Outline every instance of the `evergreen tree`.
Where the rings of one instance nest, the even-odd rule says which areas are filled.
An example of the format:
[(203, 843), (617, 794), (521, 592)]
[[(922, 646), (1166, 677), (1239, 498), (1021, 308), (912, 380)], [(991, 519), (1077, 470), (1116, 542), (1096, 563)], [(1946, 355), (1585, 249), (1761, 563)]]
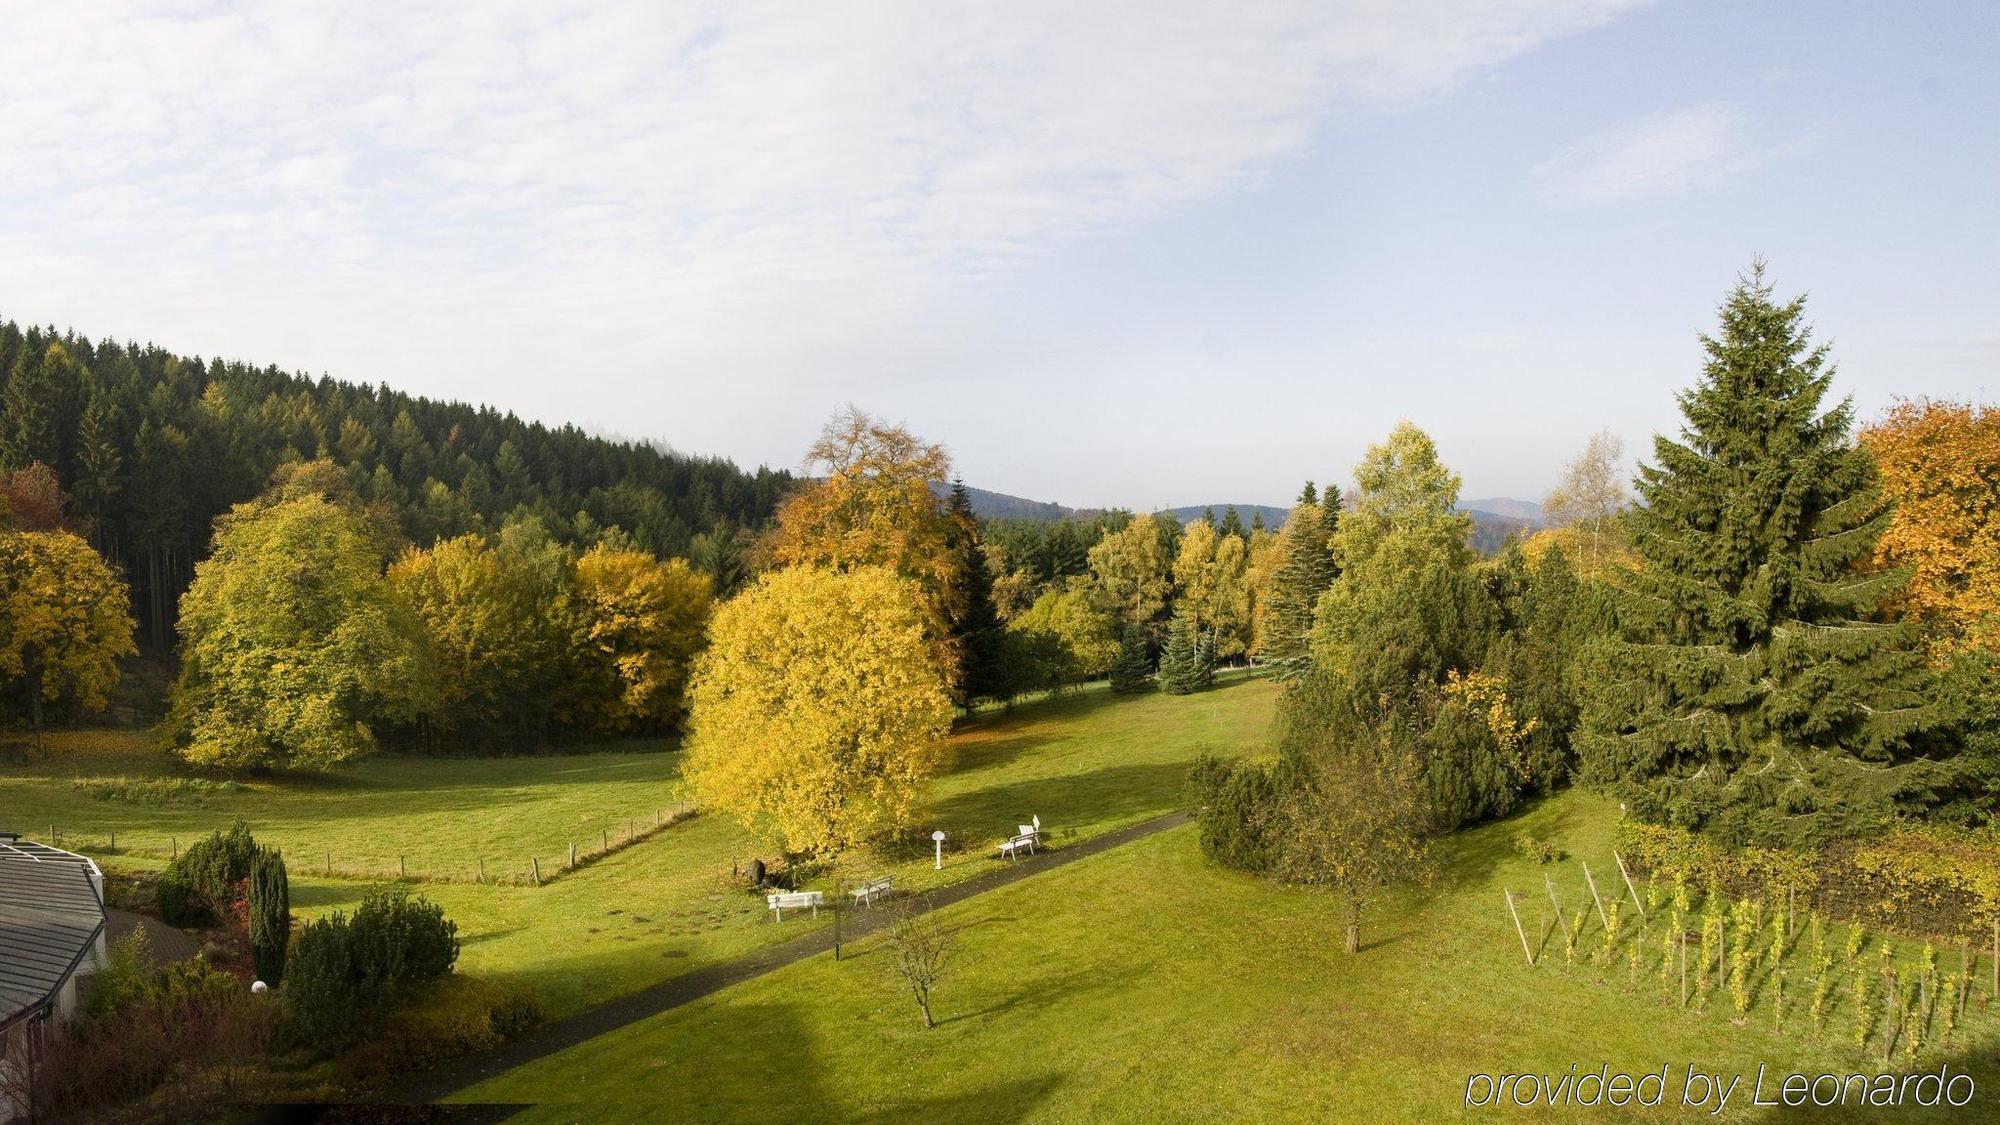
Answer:
[(1259, 632), (1263, 643), (1258, 655), (1261, 662), (1278, 667), (1281, 675), (1290, 676), (1301, 672), (1310, 659), (1310, 641), (1317, 604), (1337, 574), (1330, 543), (1333, 530), (1326, 525), (1314, 484), (1309, 480), (1279, 535), (1277, 565), (1258, 606), (1265, 619)]
[(1169, 694), (1186, 695), (1209, 686), (1213, 681), (1215, 647), (1212, 641), (1189, 613), (1181, 611), (1174, 614), (1169, 630), (1167, 643), (1161, 657), (1158, 674), (1158, 685)]
[(1128, 694), (1145, 691), (1151, 671), (1146, 629), (1136, 624), (1126, 626), (1118, 653), (1111, 665), (1109, 672), (1110, 689), (1115, 693)]
[(248, 930), (253, 962), (258, 978), (274, 988), (282, 983), (290, 931), (289, 891), (287, 871), (281, 852), (260, 848), (251, 863), (248, 885)]
[(59, 381), (73, 364), (60, 344), (50, 344), (44, 356), (33, 356), (24, 348), (16, 358), (0, 400), (0, 467), (18, 469), (39, 462), (61, 469), (63, 440), (60, 406), (64, 391)]
[(1619, 611), (1623, 635), (1594, 674), (1578, 745), (1583, 774), (1617, 787), (1640, 817), (1712, 831), (1726, 840), (1772, 842), (1816, 839), (1879, 819), (1930, 779), (1916, 740), (1946, 717), (1932, 704), (1915, 626), (1879, 619), (1875, 606), (1904, 585), (1906, 574), (1863, 569), (1888, 518), (1871, 459), (1850, 441), (1851, 403), (1823, 406), (1834, 373), (1825, 346), (1810, 343), (1802, 298), (1777, 304), (1759, 262), (1721, 305), (1719, 334), (1702, 338), (1707, 357), (1698, 385), (1679, 396), (1685, 422), (1679, 439), (1657, 437), (1654, 464), (1642, 467), (1629, 531), (1643, 565), (1624, 579)]
[(1240, 515), (1235, 506), (1231, 505), (1226, 509), (1221, 521), (1220, 528), (1221, 532), (1226, 535), (1233, 535), (1248, 540), (1248, 532), (1244, 527)]
[(951, 624), (960, 660), (953, 696), (962, 706), (982, 698), (998, 698), (1005, 694), (1003, 627), (993, 600), (993, 578), (987, 566), (979, 525), (972, 509), (969, 494), (961, 480), (954, 478), (946, 511), (953, 527), (954, 572), (950, 580), (958, 589), (952, 601), (959, 610)]
[(1251, 531), (1253, 532), (1264, 530), (1266, 526), (1261, 511), (1253, 513), (1251, 524)]

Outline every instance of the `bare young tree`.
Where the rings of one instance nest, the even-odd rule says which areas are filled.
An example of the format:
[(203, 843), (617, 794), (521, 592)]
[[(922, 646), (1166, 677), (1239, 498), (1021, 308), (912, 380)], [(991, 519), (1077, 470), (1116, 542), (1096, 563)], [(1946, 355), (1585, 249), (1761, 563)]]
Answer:
[(924, 1026), (929, 1029), (935, 1026), (931, 1003), (932, 993), (950, 964), (956, 942), (955, 935), (944, 926), (925, 898), (911, 898), (900, 904), (887, 932), (886, 938), (891, 958), (891, 970), (909, 991), (919, 1007)]
[(1629, 504), (1628, 475), (1622, 439), (1605, 430), (1591, 436), (1583, 452), (1567, 465), (1556, 488), (1544, 500), (1544, 516), (1551, 526), (1575, 531), (1584, 556), (1577, 562), (1584, 574), (1595, 574), (1615, 556), (1619, 547), (1617, 515)]

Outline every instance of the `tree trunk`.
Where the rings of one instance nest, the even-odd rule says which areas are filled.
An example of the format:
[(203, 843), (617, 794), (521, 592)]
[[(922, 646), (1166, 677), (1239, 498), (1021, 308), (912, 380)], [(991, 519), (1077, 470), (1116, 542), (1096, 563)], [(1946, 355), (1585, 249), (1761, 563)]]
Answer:
[(920, 996), (918, 1000), (922, 1016), (923, 1024), (927, 1030), (935, 1027), (932, 1012), (926, 996)]
[(31, 722), (34, 733), (36, 754), (40, 756), (44, 751), (43, 736), (43, 695), (41, 686), (42, 672), (38, 661), (31, 661), (27, 681), (30, 704)]
[(1345, 951), (1349, 954), (1358, 953), (1360, 947), (1359, 938), (1359, 929), (1361, 913), (1361, 903), (1358, 898), (1349, 898), (1347, 905), (1347, 917), (1345, 931)]

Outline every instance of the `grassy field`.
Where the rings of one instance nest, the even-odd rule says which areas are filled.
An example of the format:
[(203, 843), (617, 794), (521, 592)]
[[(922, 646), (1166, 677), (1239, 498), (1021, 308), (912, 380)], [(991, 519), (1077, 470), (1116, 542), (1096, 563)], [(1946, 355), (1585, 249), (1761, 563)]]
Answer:
[[(1615, 805), (1574, 793), (1451, 840), (1441, 881), (1425, 894), (1385, 901), (1365, 920), (1361, 954), (1342, 954), (1338, 914), (1325, 898), (1218, 870), (1201, 859), (1191, 827), (1174, 830), (971, 900), (945, 913), (959, 943), (955, 970), (939, 991), (941, 1026), (927, 1031), (889, 974), (880, 940), (867, 939), (841, 964), (822, 955), (531, 1064), (464, 1092), (461, 1100), (542, 1103), (517, 1120), (901, 1119), (952, 1120), (1415, 1120), (1528, 1113), (1539, 1119), (1624, 1119), (1629, 1109), (1466, 1110), (1467, 1081), (1472, 1073), (1670, 1070), (1665, 1107), (1641, 1116), (1678, 1120), (1689, 1068), (1744, 1077), (1727, 1116), (1743, 1119), (1759, 1063), (1778, 1073), (1882, 1069), (1878, 1037), (1865, 1057), (1852, 1046), (1852, 1012), (1842, 991), (1818, 1035), (1811, 1030), (1800, 969), (1783, 1030), (1774, 1027), (1768, 980), (1740, 1024), (1720, 988), (1702, 1013), (1663, 1000), (1655, 945), (1634, 984), (1625, 963), (1566, 966), (1561, 938), (1550, 937), (1537, 967), (1526, 966), (1501, 890), (1533, 891), (1523, 911), (1532, 936), (1547, 925), (1546, 872), (1572, 905), (1590, 906), (1577, 858), (1542, 868), (1519, 856), (1510, 841), (1518, 830), (1560, 842), (1572, 855), (1608, 869)], [(1993, 1065), (1996, 1023), (1983, 988), (1952, 1052), (1925, 1054), (1921, 1066), (1974, 1064), (1983, 1077), (1972, 1109), (1991, 1119), (2000, 1073)], [(1908, 1110), (1929, 1119), (1952, 1120), (1950, 1110)], [(1594, 912), (1583, 945), (1602, 940)]]
[[(248, 788), (156, 804), (91, 796), (77, 779), (162, 779), (174, 773), (135, 736), (75, 733), (54, 738), (48, 760), (0, 766), (0, 817), (37, 835), (53, 822), (67, 845), (98, 854), (108, 867), (157, 867), (173, 837), (181, 844), (243, 816), (261, 840), (282, 846), (292, 864), (294, 909), (305, 915), (354, 905), (375, 882), (320, 874), (327, 851), (338, 871), (394, 873), (400, 855), (412, 876), (450, 876), (420, 887), (459, 924), (464, 945), (460, 969), (537, 990), (553, 1014), (563, 1014), (800, 932), (809, 920), (768, 924), (763, 902), (730, 878), (731, 869), (760, 854), (750, 835), (723, 816), (696, 816), (541, 887), (467, 883), (482, 856), (491, 876), (517, 877), (538, 854), (546, 876), (556, 869), (571, 840), (586, 848), (679, 801), (673, 753), (613, 752), (550, 758), (470, 759), (377, 758), (332, 776), (286, 775), (250, 780)], [(1262, 679), (1236, 679), (1194, 696), (1078, 694), (982, 717), (953, 736), (959, 761), (934, 787), (927, 813), (904, 846), (850, 864), (851, 874), (894, 872), (900, 885), (914, 888), (968, 877), (997, 864), (990, 847), (1030, 815), (1039, 815), (1060, 847), (1179, 807), (1186, 764), (1202, 749), (1229, 754), (1261, 750), (1275, 697), (1274, 685)], [(943, 872), (933, 872), (927, 833), (941, 825), (953, 836)], [(101, 848), (115, 830), (120, 852)]]

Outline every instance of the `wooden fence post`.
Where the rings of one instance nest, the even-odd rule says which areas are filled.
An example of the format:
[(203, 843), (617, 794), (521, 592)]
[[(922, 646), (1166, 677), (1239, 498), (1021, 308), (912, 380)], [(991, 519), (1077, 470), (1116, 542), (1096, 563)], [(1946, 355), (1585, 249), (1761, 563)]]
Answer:
[(531, 869), (533, 884), (538, 887), (541, 885), (541, 877), (539, 873), (539, 866), (538, 857), (531, 857)]
[(576, 865), (576, 853), (574, 841), (568, 843), (568, 861), (567, 866), (573, 869)]
[(325, 875), (330, 878), (332, 874), (331, 856), (330, 849), (325, 852)]
[(1680, 978), (1680, 1007), (1685, 1009), (1687, 1002), (1688, 983), (1687, 978), (1687, 934), (1684, 930), (1678, 937)]
[(406, 861), (404, 856), (399, 854), (398, 860), (399, 862), (399, 879), (407, 879)]
[(608, 852), (609, 848), (608, 841), (608, 827), (601, 829), (601, 852)]
[(1619, 853), (1614, 849), (1614, 859), (1620, 871), (1623, 880), (1643, 921), (1646, 917), (1644, 904), (1632, 881)]
[(628, 819), (628, 841), (636, 839), (636, 819)]
[(1527, 960), (1531, 968), (1535, 963), (1535, 959), (1519, 917), (1512, 891), (1503, 891), (1507, 906), (1511, 915), (1523, 948)]
[(1600, 915), (1601, 921), (1607, 931), (1610, 927), (1606, 911), (1594, 882), (1594, 878), (1591, 873), (1586, 861), (1580, 860), (1593, 900)]
[(483, 855), (477, 862), (477, 882), (483, 886), (485, 880)]
[(171, 858), (177, 859), (178, 852), (177, 843), (177, 837), (170, 837)]

